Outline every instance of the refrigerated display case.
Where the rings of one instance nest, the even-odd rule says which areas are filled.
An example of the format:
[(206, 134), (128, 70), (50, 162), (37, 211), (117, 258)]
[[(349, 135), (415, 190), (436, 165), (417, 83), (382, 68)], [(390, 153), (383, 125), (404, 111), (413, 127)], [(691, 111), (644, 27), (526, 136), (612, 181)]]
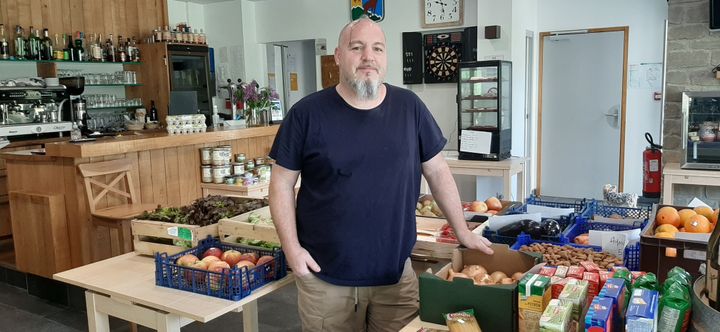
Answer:
[(510, 61), (493, 60), (495, 61), (477, 61), (461, 62), (458, 83), (458, 141), (459, 159), (476, 160), (502, 160), (510, 157), (511, 141), (511, 74), (512, 67)]
[(701, 169), (720, 170), (720, 131), (718, 130), (720, 122), (720, 92), (683, 92), (682, 99), (682, 112), (683, 116), (682, 135), (684, 141), (681, 167), (685, 169)]

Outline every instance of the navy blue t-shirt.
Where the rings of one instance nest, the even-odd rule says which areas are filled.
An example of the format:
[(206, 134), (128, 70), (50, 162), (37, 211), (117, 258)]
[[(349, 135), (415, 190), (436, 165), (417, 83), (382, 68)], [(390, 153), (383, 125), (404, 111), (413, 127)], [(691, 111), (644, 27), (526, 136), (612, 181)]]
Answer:
[(432, 158), (443, 149), (446, 140), (426, 106), (414, 93), (408, 90), (386, 84), (387, 92), (384, 101), (376, 108), (369, 110), (356, 109), (344, 101), (334, 87), (313, 93), (296, 103), (288, 113), (276, 136), (270, 155), (281, 167), (300, 171), (302, 180), (297, 200), (296, 215), (299, 242), (319, 264), (321, 272), (316, 275), (324, 281), (340, 286), (377, 286), (397, 283), (402, 273), (404, 262), (409, 256), (416, 239), (415, 207), (418, 198), (422, 163)]

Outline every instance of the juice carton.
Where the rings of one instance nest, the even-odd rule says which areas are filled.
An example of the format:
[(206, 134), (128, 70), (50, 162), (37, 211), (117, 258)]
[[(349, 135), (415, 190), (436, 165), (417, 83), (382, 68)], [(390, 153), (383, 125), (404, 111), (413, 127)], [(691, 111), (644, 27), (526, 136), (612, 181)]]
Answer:
[(589, 306), (588, 311), (585, 317), (585, 331), (590, 332), (611, 332), (613, 328), (613, 300), (609, 298), (595, 297)]
[(583, 274), (586, 270), (581, 266), (570, 266), (568, 270), (567, 277), (572, 277), (580, 280), (583, 278)]
[(624, 319), (626, 310), (627, 298), (628, 300), (627, 288), (625, 287), (626, 281), (621, 278), (609, 278), (604, 286), (600, 291), (597, 297), (611, 298), (613, 302), (613, 307), (614, 325), (620, 328), (624, 325)]
[(659, 294), (656, 290), (639, 289), (635, 289), (629, 302), (626, 314), (626, 331), (641, 332), (648, 332), (657, 331), (658, 315), (658, 308)]
[(566, 266), (557, 266), (556, 269), (555, 276), (562, 278), (564, 278), (568, 275), (567, 274), (569, 268)]
[(583, 280), (567, 284), (559, 296), (559, 300), (563, 303), (568, 303), (572, 304), (572, 323), (575, 331), (578, 329), (582, 314), (587, 304), (589, 283)]
[(600, 289), (600, 278), (598, 273), (592, 272), (585, 272), (583, 275), (583, 280), (587, 281), (589, 285), (588, 290), (588, 296), (590, 301), (599, 293)]
[(540, 330), (540, 319), (551, 298), (550, 285), (550, 278), (537, 274), (527, 273), (518, 284), (518, 299), (519, 319), (518, 323), (520, 332), (536, 332)]
[(539, 274), (542, 275), (550, 277), (554, 276), (555, 273), (557, 268), (552, 266), (544, 266), (540, 269)]
[(549, 303), (542, 315), (539, 322), (540, 328), (540, 332), (565, 332), (574, 331), (570, 326), (572, 319), (572, 304), (555, 299), (552, 299)]
[(613, 271), (606, 270), (603, 270), (599, 271), (599, 277), (600, 281), (599, 285), (599, 289), (602, 289), (605, 283), (608, 279), (612, 277)]

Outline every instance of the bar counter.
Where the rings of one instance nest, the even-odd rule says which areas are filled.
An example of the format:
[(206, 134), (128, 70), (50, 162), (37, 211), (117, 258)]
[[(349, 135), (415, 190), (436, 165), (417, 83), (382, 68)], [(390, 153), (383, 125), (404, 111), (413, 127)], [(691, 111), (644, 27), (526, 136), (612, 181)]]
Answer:
[[(210, 129), (205, 133), (170, 135), (163, 131), (149, 131), (138, 134), (129, 133), (118, 137), (103, 137), (91, 142), (73, 143), (66, 141), (45, 143), (44, 155), (36, 148), (0, 153), (7, 166), (7, 184), (9, 195), (13, 238), (16, 248), (23, 248), (23, 253), (16, 251), (16, 267), (21, 271), (49, 277), (58, 272), (110, 257), (110, 244), (113, 239), (110, 229), (94, 227), (92, 223), (83, 179), (77, 167), (80, 164), (125, 158), (130, 160), (132, 166), (131, 175), (134, 187), (141, 203), (153, 203), (165, 206), (178, 206), (185, 205), (202, 196), (201, 177), (200, 148), (230, 144), (233, 153), (245, 153), (248, 158), (264, 156), (268, 154), (279, 126), (237, 129)], [(114, 205), (120, 202), (111, 197), (103, 204)], [(22, 256), (34, 257), (29, 260)]]

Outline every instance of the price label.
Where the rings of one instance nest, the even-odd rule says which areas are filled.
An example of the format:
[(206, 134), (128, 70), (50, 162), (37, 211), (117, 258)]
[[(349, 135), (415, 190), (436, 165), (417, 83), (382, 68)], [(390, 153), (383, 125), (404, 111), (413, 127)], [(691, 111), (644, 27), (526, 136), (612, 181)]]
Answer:
[(602, 251), (615, 255), (621, 259), (624, 259), (624, 252), (626, 247), (628, 243), (627, 235), (623, 233), (606, 232), (602, 234)]
[(179, 228), (178, 231), (178, 238), (185, 240), (192, 241), (193, 239), (193, 235), (189, 228)]

